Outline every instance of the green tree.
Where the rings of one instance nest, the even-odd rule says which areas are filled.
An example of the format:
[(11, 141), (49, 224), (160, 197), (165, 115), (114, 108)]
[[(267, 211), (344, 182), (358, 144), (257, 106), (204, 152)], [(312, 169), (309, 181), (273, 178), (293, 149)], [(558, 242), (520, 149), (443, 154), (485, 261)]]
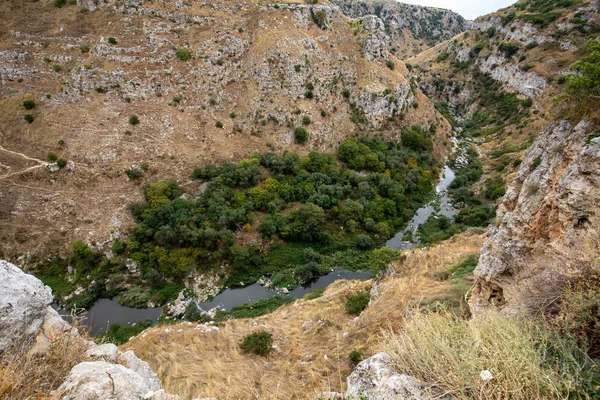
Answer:
[(302, 206), (292, 214), (291, 219), (292, 223), (290, 227), (290, 235), (295, 239), (312, 242), (324, 238), (327, 227), (327, 220), (324, 210), (320, 207), (311, 203), (307, 203)]

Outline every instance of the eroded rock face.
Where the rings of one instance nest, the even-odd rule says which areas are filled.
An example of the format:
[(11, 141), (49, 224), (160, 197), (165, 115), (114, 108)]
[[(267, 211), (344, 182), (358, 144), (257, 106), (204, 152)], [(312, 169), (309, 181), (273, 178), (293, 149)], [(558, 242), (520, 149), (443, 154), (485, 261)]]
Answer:
[(43, 325), (48, 306), (53, 302), (51, 290), (35, 277), (25, 273), (13, 264), (0, 259), (0, 352), (16, 340), (27, 339), (33, 339), (38, 333)]
[(369, 15), (362, 18), (358, 41), (361, 46), (362, 53), (365, 58), (370, 61), (381, 59), (387, 59), (389, 55), (388, 43), (390, 39), (389, 38), (385, 31), (385, 25), (381, 19), (373, 15)]
[(331, 0), (332, 3), (336, 4), (345, 15), (354, 18), (360, 18), (370, 15), (378, 17), (384, 24), (390, 39), (388, 43), (395, 50), (396, 54), (409, 57), (418, 53), (424, 49), (419, 44), (431, 46), (448, 39), (467, 29), (468, 23), (459, 15), (449, 10), (405, 4), (391, 0)]
[(487, 241), (482, 249), (479, 264), (475, 271), (476, 280), (471, 301), (471, 309), (476, 313), (491, 305), (499, 306), (508, 312), (524, 311), (533, 312), (547, 306), (560, 295), (563, 286), (571, 280), (584, 279), (596, 262), (600, 253), (598, 244), (600, 213), (600, 168), (600, 137), (594, 137), (589, 123), (583, 121), (574, 126), (567, 121), (549, 124), (526, 153), (517, 177), (509, 188), (498, 211), (500, 226), (490, 228)]

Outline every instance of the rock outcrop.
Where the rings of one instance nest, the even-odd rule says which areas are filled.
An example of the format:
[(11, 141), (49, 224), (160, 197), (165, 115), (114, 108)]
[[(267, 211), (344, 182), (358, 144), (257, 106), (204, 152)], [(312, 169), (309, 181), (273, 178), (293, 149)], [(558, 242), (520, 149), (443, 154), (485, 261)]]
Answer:
[(88, 342), (49, 305), (53, 301), (51, 290), (35, 277), (25, 273), (13, 264), (0, 260), (0, 352), (6, 351), (12, 343), (18, 344), (20, 349), (28, 350), (37, 354), (42, 354), (50, 350), (51, 344), (68, 335), (70, 340), (82, 341), (88, 348), (85, 355), (89, 360), (76, 365), (70, 372), (64, 383), (52, 393), (53, 398), (67, 400), (95, 400), (99, 399), (114, 400), (174, 400), (180, 397), (168, 394), (162, 389), (162, 383), (146, 362), (136, 357), (133, 351), (122, 352), (113, 344), (98, 345), (92, 342)]
[(49, 307), (53, 300), (51, 290), (34, 276), (26, 274), (13, 264), (0, 259), (0, 353), (15, 341), (24, 339), (29, 342), (37, 335), (44, 323)]
[(353, 18), (360, 18), (370, 15), (378, 17), (383, 23), (386, 31), (390, 38), (389, 44), (395, 54), (405, 57), (410, 57), (429, 47), (449, 39), (468, 28), (468, 24), (462, 16), (449, 10), (401, 3), (393, 0), (330, 0), (337, 5), (343, 13)]
[(508, 190), (498, 211), (499, 225), (489, 229), (489, 237), (482, 249), (479, 264), (475, 270), (476, 282), (470, 302), (472, 310), (476, 313), (492, 304), (510, 312), (520, 311), (535, 312), (551, 305), (560, 295), (564, 287), (574, 280), (585, 279), (591, 268), (596, 268), (600, 251), (598, 244), (600, 215), (600, 169), (600, 137), (591, 131), (591, 124), (584, 121), (574, 126), (566, 120), (549, 125), (537, 138), (526, 154), (516, 178)]

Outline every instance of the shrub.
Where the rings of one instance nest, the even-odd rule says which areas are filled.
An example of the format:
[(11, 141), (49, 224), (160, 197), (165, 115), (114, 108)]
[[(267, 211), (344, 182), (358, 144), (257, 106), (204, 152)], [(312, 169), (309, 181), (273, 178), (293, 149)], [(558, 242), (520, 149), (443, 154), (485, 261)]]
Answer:
[(224, 124), (220, 121), (216, 121), (215, 126), (218, 128), (223, 128)]
[(325, 11), (323, 10), (317, 10), (319, 11), (313, 13), (311, 10), (313, 22), (320, 28), (322, 29), (326, 29), (327, 25), (327, 15)]
[(347, 313), (353, 315), (359, 315), (367, 306), (370, 300), (370, 293), (367, 291), (362, 291), (357, 293), (349, 295), (346, 298), (345, 308)]
[(192, 56), (190, 51), (187, 49), (178, 49), (176, 52), (176, 56), (182, 61), (186, 61), (190, 60)]
[(309, 125), (311, 122), (311, 118), (308, 116), (303, 116), (302, 120), (302, 124), (305, 125)]
[(129, 124), (131, 125), (135, 125), (139, 124), (140, 121), (138, 116), (134, 114), (133, 114), (129, 116)]
[(323, 290), (317, 289), (305, 295), (304, 298), (306, 300), (311, 300), (322, 297), (323, 293)]
[(302, 127), (296, 127), (294, 131), (294, 138), (296, 143), (299, 144), (303, 144), (307, 141), (308, 133), (306, 129)]
[(529, 50), (534, 48), (538, 46), (540, 44), (536, 41), (531, 41), (533, 42), (529, 42), (526, 46), (527, 49)]
[(30, 110), (34, 108), (35, 108), (36, 104), (34, 100), (28, 99), (30, 100), (26, 100), (23, 102), (23, 106), (26, 110)]
[(24, 115), (24, 120), (29, 123), (30, 123), (34, 122), (35, 119), (33, 115), (29, 114), (25, 114), (27, 115)]
[(57, 166), (62, 169), (62, 168), (66, 167), (67, 163), (67, 160), (61, 158), (56, 161)]
[(233, 307), (228, 314), (237, 319), (246, 318), (254, 318), (271, 313), (283, 305), (288, 304), (295, 300), (291, 298), (278, 296), (275, 296), (270, 298), (259, 300), (252, 303), (246, 304), (239, 306)]
[(241, 351), (246, 354), (250, 353), (263, 356), (267, 356), (269, 354), (273, 351), (273, 338), (271, 333), (264, 331), (258, 331), (245, 336), (239, 344)]
[(349, 358), (352, 364), (356, 365), (357, 364), (362, 360), (362, 353), (355, 349), (351, 351), (349, 355)]
[(130, 338), (135, 336), (153, 325), (153, 321), (149, 319), (145, 319), (147, 320), (140, 321), (134, 324), (119, 324), (117, 323), (111, 324), (107, 332), (101, 335), (100, 334), (100, 338), (117, 345), (120, 345), (127, 342)]
[(140, 168), (133, 168), (131, 169), (127, 169), (125, 172), (129, 179), (134, 180), (141, 179), (144, 175), (144, 171)]
[(54, 0), (53, 3), (54, 7), (61, 8), (65, 5), (67, 4), (67, 0)]
[(116, 38), (112, 37), (110, 37), (106, 40), (108, 40), (108, 43), (113, 45), (117, 44), (117, 42)]
[[(561, 337), (547, 327), (544, 322), (515, 316), (507, 316), (491, 310), (476, 318), (467, 320), (454, 316), (451, 312), (424, 313), (416, 310), (407, 320), (404, 329), (398, 333), (387, 333), (385, 349), (398, 369), (438, 388), (443, 392), (464, 399), (499, 398), (528, 399), (572, 398), (585, 399), (593, 398), (597, 392), (593, 382), (599, 380), (598, 365), (588, 358), (572, 341)], [(486, 381), (480, 378), (481, 371), (490, 371), (494, 378)]]
[(62, 71), (62, 68), (60, 64), (54, 64), (53, 66), (52, 64), (52, 68), (56, 73), (57, 71), (57, 73)]
[(47, 155), (47, 160), (51, 162), (56, 162), (58, 158), (56, 154), (52, 152), (49, 152)]
[(395, 68), (395, 64), (393, 60), (389, 59), (386, 61), (386, 65), (390, 70), (394, 70)]
[(235, 119), (237, 116), (235, 112), (231, 112), (229, 115), (231, 119)]
[(490, 38), (492, 38), (496, 33), (496, 28), (494, 27), (489, 27), (486, 31), (486, 35)]
[(81, 45), (80, 47), (80, 51), (83, 53), (88, 53), (90, 50), (90, 46), (88, 45)]
[(506, 58), (510, 58), (519, 51), (519, 45), (514, 43), (500, 43), (499, 47), (500, 53), (501, 51)]

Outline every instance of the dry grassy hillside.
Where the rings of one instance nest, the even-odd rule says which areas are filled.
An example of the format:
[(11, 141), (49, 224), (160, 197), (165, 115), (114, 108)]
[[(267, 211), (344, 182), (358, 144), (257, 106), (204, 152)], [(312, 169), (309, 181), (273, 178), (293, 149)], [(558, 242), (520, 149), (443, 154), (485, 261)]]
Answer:
[[(268, 315), (254, 319), (232, 320), (218, 324), (218, 332), (194, 323), (163, 325), (147, 330), (129, 341), (124, 347), (135, 351), (136, 355), (147, 361), (163, 381), (167, 391), (180, 394), (184, 400), (199, 397), (215, 397), (221, 399), (309, 399), (323, 391), (344, 391), (346, 378), (354, 368), (348, 357), (352, 349), (360, 351), (364, 358), (382, 350), (384, 333), (401, 329), (407, 307), (417, 300), (422, 300), (424, 304), (432, 304), (438, 301), (459, 301), (469, 285), (466, 281), (447, 281), (440, 277), (452, 266), (464, 260), (467, 255), (476, 253), (483, 242), (483, 235), (470, 231), (433, 248), (408, 250), (402, 260), (395, 262), (388, 276), (376, 281), (339, 281), (329, 286), (321, 297), (311, 300), (299, 300)], [(246, 334), (264, 329), (273, 334), (275, 350), (268, 358), (242, 354), (237, 344)], [(345, 312), (346, 296), (362, 290), (371, 290), (372, 302), (358, 318)]]
[[(359, 132), (374, 132), (386, 136), (399, 137), (401, 126), (438, 124), (438, 155), (444, 153), (444, 138), (449, 127), (419, 90), (410, 84), (404, 64), (393, 56), (368, 60), (363, 55), (371, 49), (359, 45), (358, 38), (379, 33), (365, 30), (354, 36), (355, 24), (325, 2), (314, 5), (282, 1), (277, 7), (266, 1), (247, 2), (219, 1), (209, 3), (117, 0), (92, 10), (66, 2), (60, 9), (51, 2), (1, 2), (0, 31), (0, 222), (4, 228), (0, 234), (0, 257), (29, 254), (23, 261), (35, 261), (49, 253), (63, 253), (74, 240), (85, 240), (99, 245), (122, 232), (129, 222), (128, 204), (141, 198), (140, 180), (130, 181), (124, 171), (141, 166), (147, 169), (141, 183), (170, 178), (187, 182), (193, 168), (208, 162), (237, 160), (258, 151), (290, 149), (302, 153), (312, 150), (334, 150), (340, 141)], [(303, 117), (310, 118), (308, 141), (303, 147), (294, 143), (293, 129), (302, 124)], [(60, 170), (55, 164), (56, 158), (69, 162)], [(33, 100), (32, 108), (23, 107), (26, 100)], [(93, 2), (77, 1), (81, 4), (95, 7)]]

